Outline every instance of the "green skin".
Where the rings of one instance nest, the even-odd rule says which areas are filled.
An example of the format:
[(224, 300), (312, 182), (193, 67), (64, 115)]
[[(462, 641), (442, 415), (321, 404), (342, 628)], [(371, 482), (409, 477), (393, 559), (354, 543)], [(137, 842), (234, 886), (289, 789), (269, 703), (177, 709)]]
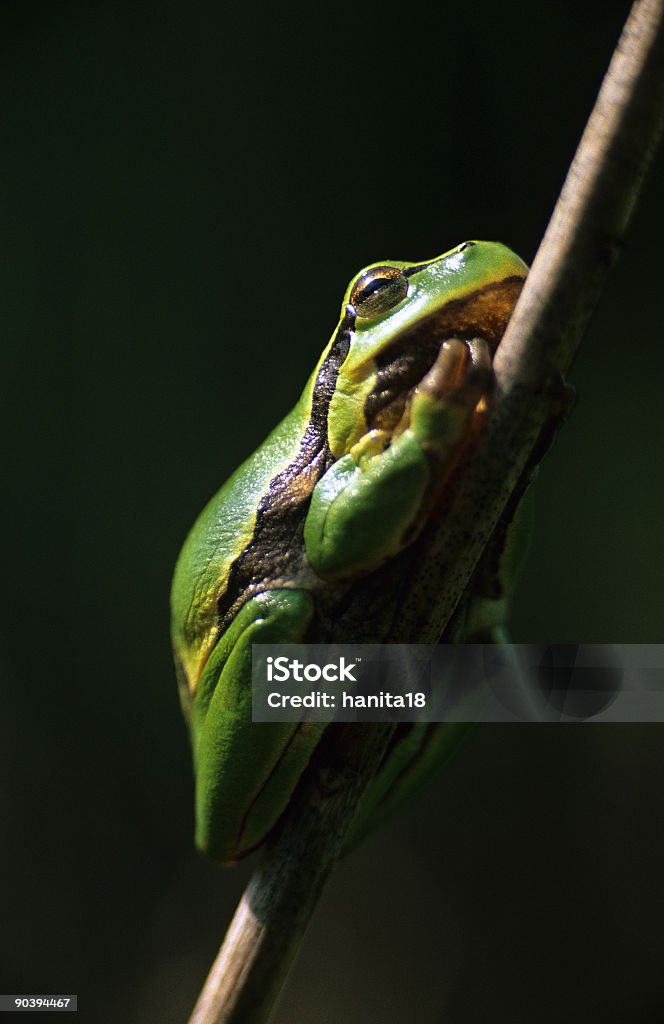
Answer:
[[(343, 301), (341, 320), (294, 409), (228, 481), (202, 512), (183, 548), (176, 567), (172, 592), (172, 634), (183, 708), (191, 729), (196, 780), (196, 843), (219, 863), (232, 863), (257, 847), (278, 821), (323, 732), (324, 725), (251, 723), (251, 644), (321, 641), (321, 608), (328, 610), (359, 581), (388, 563), (413, 543), (432, 516), (441, 514), (447, 482), (478, 431), (491, 380), (491, 360), (528, 269), (520, 259), (499, 243), (468, 242), (425, 264), (389, 262), (368, 266), (351, 281)], [(445, 724), (412, 726), (400, 729), (364, 802), (351, 845), (389, 816), (455, 750), (462, 732)], [(501, 534), (475, 579), (453, 639), (499, 639), (509, 596), (522, 554), (525, 516)]]

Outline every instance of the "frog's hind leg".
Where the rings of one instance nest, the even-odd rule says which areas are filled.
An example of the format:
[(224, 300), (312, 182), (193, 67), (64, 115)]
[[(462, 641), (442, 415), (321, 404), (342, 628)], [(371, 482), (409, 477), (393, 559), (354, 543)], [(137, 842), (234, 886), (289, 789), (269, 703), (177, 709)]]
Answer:
[(242, 607), (214, 649), (204, 670), (192, 709), (192, 731), (196, 769), (196, 841), (199, 848), (221, 863), (233, 862), (259, 844), (281, 815), (325, 728), (321, 723), (269, 723), (252, 721), (252, 644), (302, 643), (313, 616), (313, 601), (308, 591), (292, 589), (268, 590), (252, 598)]

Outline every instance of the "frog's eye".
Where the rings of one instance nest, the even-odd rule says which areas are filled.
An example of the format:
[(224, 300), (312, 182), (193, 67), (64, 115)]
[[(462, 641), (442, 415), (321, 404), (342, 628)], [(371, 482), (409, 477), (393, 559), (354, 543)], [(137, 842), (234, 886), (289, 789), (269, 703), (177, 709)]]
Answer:
[(350, 302), (359, 317), (368, 318), (374, 318), (390, 310), (406, 297), (408, 289), (408, 281), (403, 271), (395, 267), (379, 266), (370, 269), (355, 282), (350, 295)]

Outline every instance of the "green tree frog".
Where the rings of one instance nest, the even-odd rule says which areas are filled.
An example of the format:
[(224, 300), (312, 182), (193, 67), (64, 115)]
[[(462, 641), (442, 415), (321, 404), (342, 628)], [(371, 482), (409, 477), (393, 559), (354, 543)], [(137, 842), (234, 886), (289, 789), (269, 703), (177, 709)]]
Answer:
[[(424, 263), (387, 261), (370, 265), (352, 279), (343, 300), (340, 320), (295, 407), (211, 500), (192, 529), (177, 562), (172, 591), (172, 636), (183, 708), (190, 727), (196, 780), (196, 845), (220, 863), (232, 863), (260, 845), (281, 816), (326, 726), (319, 724), (251, 723), (251, 648), (253, 643), (326, 642), (324, 622), (358, 582), (408, 551), (432, 517), (444, 514), (445, 487), (480, 426), (492, 378), (492, 359), (528, 270), (523, 262), (502, 244), (471, 241)], [(355, 837), (374, 828), (455, 748), (459, 733), (452, 725), (400, 725), (363, 805)], [(497, 637), (518, 558), (494, 555), (477, 576), (466, 605), (462, 639)]]

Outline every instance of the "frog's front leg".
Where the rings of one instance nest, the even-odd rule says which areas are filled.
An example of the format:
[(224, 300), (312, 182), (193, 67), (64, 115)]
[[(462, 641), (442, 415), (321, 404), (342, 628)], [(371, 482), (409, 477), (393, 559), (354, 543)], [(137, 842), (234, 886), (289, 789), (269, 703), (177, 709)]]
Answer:
[(472, 424), (479, 401), (486, 393), (492, 380), (490, 355), (485, 342), (477, 338), (468, 343), (453, 338), (443, 344), (436, 362), (409, 398), (402, 416), (393, 431), (371, 430), (327, 471), (314, 490), (303, 533), (308, 557), (313, 569), (324, 579), (333, 580), (369, 573), (404, 549), (417, 535), (472, 434)]
[(228, 863), (247, 853), (260, 842), (282, 814), (295, 786), (320, 738), (325, 725), (314, 723), (252, 723), (252, 644), (302, 643), (313, 614), (313, 600), (307, 591), (295, 589), (280, 589), (261, 593), (247, 601), (216, 644), (204, 669), (192, 707), (193, 734), (196, 738), (194, 753), (196, 772), (196, 841), (199, 848), (222, 863)]

